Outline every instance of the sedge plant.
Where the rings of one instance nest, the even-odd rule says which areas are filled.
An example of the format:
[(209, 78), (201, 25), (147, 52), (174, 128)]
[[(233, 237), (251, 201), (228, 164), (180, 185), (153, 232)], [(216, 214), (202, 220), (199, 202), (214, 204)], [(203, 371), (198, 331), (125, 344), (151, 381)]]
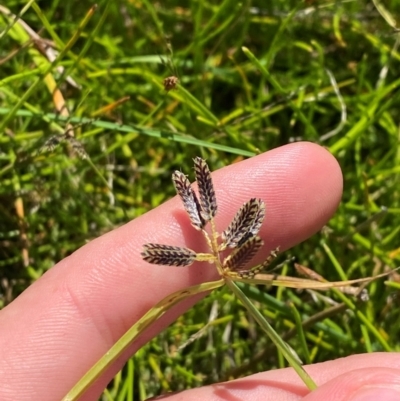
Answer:
[(235, 294), (251, 315), (269, 337), (310, 390), (316, 389), (316, 384), (304, 369), (301, 361), (295, 352), (277, 333), (256, 307), (235, 282), (324, 290), (334, 288), (344, 292), (352, 292), (350, 285), (358, 283), (365, 283), (391, 273), (386, 273), (373, 277), (335, 282), (328, 282), (262, 273), (276, 257), (279, 249), (272, 250), (264, 262), (249, 268), (251, 260), (265, 243), (258, 234), (265, 217), (266, 206), (262, 199), (253, 198), (246, 202), (238, 211), (229, 225), (221, 234), (217, 232), (214, 220), (218, 210), (217, 201), (209, 168), (204, 159), (197, 157), (193, 160), (199, 196), (195, 193), (187, 176), (178, 170), (174, 172), (172, 178), (176, 190), (182, 201), (193, 227), (202, 232), (210, 253), (200, 253), (187, 248), (162, 244), (150, 243), (144, 245), (141, 255), (146, 262), (158, 265), (187, 267), (196, 262), (207, 262), (215, 265), (220, 278), (216, 281), (199, 284), (173, 293), (155, 305), (120, 338), (114, 345), (83, 377), (63, 399), (63, 401), (71, 401), (78, 400), (98, 377), (134, 342), (144, 330), (156, 321), (167, 311), (179, 302), (196, 294), (213, 290), (226, 285)]

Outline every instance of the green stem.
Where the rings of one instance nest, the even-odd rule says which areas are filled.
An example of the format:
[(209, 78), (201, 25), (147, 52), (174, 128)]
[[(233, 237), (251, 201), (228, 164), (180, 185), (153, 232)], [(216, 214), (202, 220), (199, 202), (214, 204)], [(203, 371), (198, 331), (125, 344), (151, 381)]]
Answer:
[(290, 302), (288, 306), (291, 310), (294, 318), (298, 336), (299, 336), (300, 343), (303, 349), (304, 357), (307, 364), (311, 364), (311, 359), (309, 351), (307, 345), (306, 337), (304, 332), (300, 314), (297, 309), (294, 303)]
[(288, 344), (284, 341), (281, 338), (253, 304), (233, 281), (226, 279), (226, 284), (240, 300), (252, 316), (266, 333), (279, 350), (280, 350), (289, 364), (296, 372), (310, 390), (314, 390), (318, 387), (309, 375), (300, 364), (297, 356)]
[(122, 354), (138, 337), (146, 329), (172, 307), (181, 301), (196, 294), (213, 290), (224, 285), (224, 280), (222, 279), (217, 281), (204, 283), (186, 288), (169, 295), (158, 303), (151, 309), (128, 330), (112, 347), (79, 381), (68, 393), (61, 401), (77, 401), (101, 375), (105, 372), (107, 368), (117, 360)]

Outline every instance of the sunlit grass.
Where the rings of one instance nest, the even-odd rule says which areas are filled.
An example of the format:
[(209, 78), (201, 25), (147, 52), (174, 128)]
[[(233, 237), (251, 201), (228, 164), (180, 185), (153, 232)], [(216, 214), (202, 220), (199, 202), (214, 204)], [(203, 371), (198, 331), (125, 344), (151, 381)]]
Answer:
[[(92, 11), (92, 1), (62, 2), (58, 0), (25, 8), (21, 19), (43, 39), (51, 39), (57, 52), (52, 60), (42, 52), (47, 43), (35, 44), (27, 30), (8, 15), (4, 5), (0, 10), (1, 49), (0, 168), (0, 233), (1, 304), (6, 305), (50, 267), (88, 241), (155, 207), (175, 194), (168, 178), (174, 170), (189, 171), (194, 156), (206, 158), (212, 170), (292, 141), (307, 140), (326, 146), (338, 159), (343, 171), (345, 184), (343, 202), (325, 230), (288, 252), (301, 264), (310, 267), (330, 281), (370, 276), (399, 265), (400, 250), (399, 141), (399, 56), (393, 29), (369, 2), (310, 2), (300, 3), (255, 1), (193, 2), (169, 1), (165, 3), (99, 1), (97, 9)], [(121, 399), (129, 394), (135, 401), (167, 391), (179, 390), (286, 365), (281, 356), (230, 292), (224, 289), (213, 293), (142, 349), (108, 388), (109, 399)], [(381, 281), (369, 285), (370, 301), (345, 305), (338, 294), (299, 292), (282, 288), (266, 292), (264, 288), (241, 286), (242, 290), (305, 361), (316, 362), (356, 353), (399, 349), (399, 313), (396, 282), (388, 286)], [(90, 158), (82, 159), (74, 152), (73, 142), (66, 141), (48, 152), (40, 151), (47, 140), (70, 130)], [(174, 74), (159, 57), (172, 57), (180, 81), (177, 90), (164, 91), (163, 79)], [(202, 336), (178, 352), (174, 352), (207, 323), (213, 304), (220, 312)], [(18, 15), (27, 2), (7, 1), (7, 9)], [(397, 14), (388, 2), (385, 12)], [(301, 317), (304, 336), (298, 335)], [(284, 270), (294, 276), (292, 264)], [(368, 325), (375, 328), (377, 335), (372, 335)]]

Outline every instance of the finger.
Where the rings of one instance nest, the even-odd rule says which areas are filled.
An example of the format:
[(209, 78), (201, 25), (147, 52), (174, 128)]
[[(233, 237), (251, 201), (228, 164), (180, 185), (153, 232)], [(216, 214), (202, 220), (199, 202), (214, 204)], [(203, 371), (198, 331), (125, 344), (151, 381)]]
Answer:
[(356, 355), (305, 367), (307, 371), (320, 387), (311, 393), (300, 380), (294, 370), (289, 368), (260, 373), (241, 379), (186, 391), (179, 393), (156, 398), (166, 401), (196, 401), (202, 399), (215, 401), (238, 400), (267, 401), (297, 401), (301, 399), (305, 401), (375, 401), (379, 400), (394, 401), (400, 400), (400, 357), (398, 353), (376, 353)]
[[(41, 400), (59, 399), (126, 330), (156, 303), (172, 292), (194, 284), (217, 279), (215, 268), (208, 264), (198, 264), (185, 268), (155, 266), (145, 263), (140, 256), (143, 244), (150, 242), (186, 246), (197, 251), (205, 251), (206, 247), (201, 234), (192, 228), (179, 199), (176, 197), (158, 208), (116, 230), (91, 242), (58, 264), (0, 313), (0, 372), (6, 384), (0, 390), (0, 394), (11, 394), (14, 388), (18, 388), (18, 400), (35, 399), (32, 394), (41, 394)], [(336, 160), (321, 147), (308, 143), (298, 143), (285, 146), (215, 172), (213, 176), (219, 208), (216, 220), (218, 229), (224, 229), (240, 206), (251, 197), (261, 197), (267, 205), (266, 220), (260, 233), (266, 243), (266, 250), (280, 246), (285, 249), (305, 239), (323, 226), (337, 207), (342, 191), (342, 177)], [(167, 325), (192, 304), (195, 300), (188, 300), (175, 308), (152, 327), (96, 385), (87, 399), (96, 399), (101, 390), (132, 352)], [(20, 391), (21, 379), (25, 382), (25, 399)]]
[(373, 368), (360, 368), (339, 376), (323, 385), (314, 392), (305, 397), (303, 401), (375, 401), (379, 400), (392, 401), (396, 401), (400, 400), (400, 369), (395, 369), (391, 367), (375, 367)]

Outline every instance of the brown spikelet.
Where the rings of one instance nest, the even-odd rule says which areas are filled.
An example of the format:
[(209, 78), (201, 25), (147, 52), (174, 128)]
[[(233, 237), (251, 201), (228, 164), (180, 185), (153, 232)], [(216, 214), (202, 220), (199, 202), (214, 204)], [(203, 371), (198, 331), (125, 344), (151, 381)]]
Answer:
[[(279, 251), (279, 245), (278, 247), (270, 251), (270, 254), (261, 265), (258, 266), (260, 267), (259, 269), (257, 272), (257, 273), (261, 271), (266, 269), (271, 263), (271, 262), (277, 258)], [(258, 267), (257, 265), (256, 269)]]
[(259, 231), (265, 216), (265, 203), (260, 199), (252, 198), (241, 207), (228, 227), (222, 234), (223, 243), (220, 249), (230, 248), (234, 248), (241, 245), (251, 238), (257, 235)]
[(171, 89), (175, 89), (179, 81), (179, 79), (175, 76), (170, 76), (166, 78), (163, 81), (164, 88), (167, 92), (171, 90)]
[(243, 271), (247, 263), (252, 259), (263, 244), (263, 240), (259, 237), (255, 236), (246, 241), (241, 247), (236, 249), (224, 260), (223, 265), (224, 269), (240, 273)]
[(256, 266), (248, 270), (243, 270), (239, 272), (238, 272), (240, 277), (245, 278), (251, 278), (262, 271), (265, 270), (278, 255), (279, 250), (278, 246), (277, 248), (271, 251), (269, 256), (267, 257), (263, 263)]
[(197, 156), (194, 160), (194, 164), (197, 183), (200, 197), (201, 211), (201, 216), (207, 221), (211, 220), (216, 214), (217, 210), (217, 205), (215, 193), (213, 185), (209, 168), (207, 164), (204, 160)]
[(55, 150), (64, 139), (64, 135), (53, 135), (45, 141), (45, 143), (40, 147), (39, 152), (39, 153), (48, 152), (46, 151), (52, 152)]
[(142, 258), (149, 263), (161, 265), (176, 266), (189, 266), (194, 262), (196, 257), (196, 253), (188, 248), (173, 246), (157, 244), (150, 243), (144, 245), (141, 254)]
[(54, 135), (47, 139), (45, 143), (43, 144), (39, 150), (39, 154), (47, 151), (52, 152), (62, 143), (68, 142), (72, 147), (75, 152), (81, 159), (85, 159), (89, 157), (82, 144), (76, 139), (72, 136), (67, 133), (62, 135)]
[[(194, 192), (186, 175), (179, 171), (173, 173), (172, 178), (177, 194), (181, 197), (185, 209), (189, 216), (192, 225), (195, 229), (201, 230), (211, 253), (198, 253), (186, 248), (152, 243), (144, 245), (141, 255), (145, 261), (155, 264), (175, 266), (187, 266), (196, 261), (214, 263), (220, 276), (231, 280), (254, 277), (258, 273), (266, 268), (275, 257), (278, 249), (271, 252), (270, 256), (261, 264), (254, 267), (248, 267), (248, 264), (262, 246), (264, 242), (258, 235), (265, 216), (265, 204), (262, 199), (252, 198), (240, 208), (226, 230), (221, 235), (217, 232), (213, 219), (217, 212), (217, 203), (210, 171), (206, 161), (197, 156), (194, 160), (195, 173), (198, 186), (198, 195)], [(222, 262), (221, 253), (229, 247), (232, 252)], [(204, 229), (205, 225), (211, 220), (211, 235)]]
[(67, 135), (66, 140), (69, 144), (70, 142), (70, 144), (77, 155), (82, 159), (86, 159), (89, 157), (83, 146), (81, 142), (74, 138)]
[(181, 198), (185, 209), (189, 216), (192, 225), (195, 229), (200, 230), (205, 226), (206, 222), (201, 215), (201, 208), (195, 192), (192, 190), (189, 179), (183, 173), (179, 171), (175, 171), (172, 176), (172, 179), (177, 193)]

